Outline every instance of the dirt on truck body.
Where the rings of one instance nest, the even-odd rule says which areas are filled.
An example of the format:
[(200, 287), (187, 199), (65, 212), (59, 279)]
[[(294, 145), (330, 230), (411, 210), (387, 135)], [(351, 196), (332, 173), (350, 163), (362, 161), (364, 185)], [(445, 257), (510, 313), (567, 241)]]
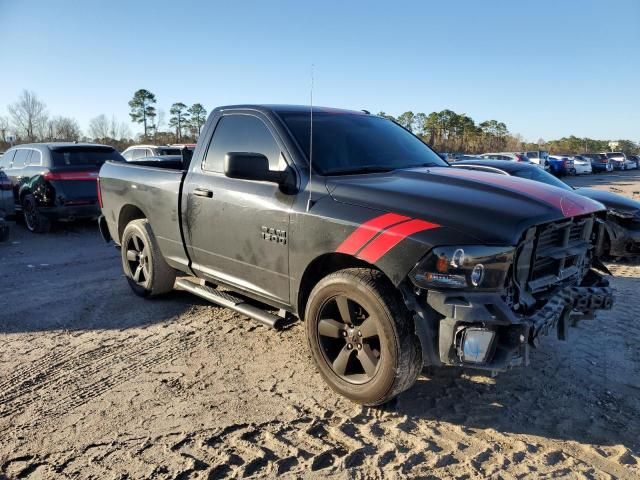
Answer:
[[(412, 386), (423, 366), (460, 366), (496, 372), (528, 364), (530, 349), (544, 335), (555, 331), (560, 338), (567, 338), (569, 325), (612, 306), (612, 291), (599, 272), (605, 213), (602, 204), (564, 190), (526, 180), (452, 168), (418, 138), (393, 122), (361, 112), (314, 108), (312, 119), (308, 107), (246, 105), (217, 108), (210, 116), (191, 159), (182, 170), (157, 168), (132, 163), (108, 162), (101, 169), (99, 183), (102, 212), (100, 227), (104, 237), (120, 245), (124, 273), (134, 293), (147, 298), (180, 288), (275, 327), (295, 315), (305, 321), (308, 345), (320, 374), (333, 390), (358, 403), (380, 405)], [(311, 120), (313, 124), (313, 152), (310, 147)]]

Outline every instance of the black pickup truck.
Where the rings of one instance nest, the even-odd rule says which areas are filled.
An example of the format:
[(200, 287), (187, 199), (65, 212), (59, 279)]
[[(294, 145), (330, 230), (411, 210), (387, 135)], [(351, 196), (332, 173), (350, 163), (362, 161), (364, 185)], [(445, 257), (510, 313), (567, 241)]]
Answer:
[(104, 237), (120, 246), (124, 272), (135, 294), (146, 297), (167, 293), (176, 286), (275, 327), (296, 317), (304, 321), (311, 354), (323, 378), (336, 391), (357, 402), (373, 406), (384, 402), (411, 386), (424, 366), (460, 366), (497, 372), (528, 363), (530, 350), (543, 334), (554, 332), (565, 340), (569, 324), (612, 306), (612, 290), (596, 269), (607, 272), (597, 257), (602, 241), (604, 209), (599, 203), (565, 190), (522, 179), (452, 168), (421, 140), (393, 122), (364, 112), (291, 106), (245, 105), (218, 108), (211, 113), (189, 163), (174, 165), (108, 162), (100, 169), (99, 190), (102, 212), (99, 224)]

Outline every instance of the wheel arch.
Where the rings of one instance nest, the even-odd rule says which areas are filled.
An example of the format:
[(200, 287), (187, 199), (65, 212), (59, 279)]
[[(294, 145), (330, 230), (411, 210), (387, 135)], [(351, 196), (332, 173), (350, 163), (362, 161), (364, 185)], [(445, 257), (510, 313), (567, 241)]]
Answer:
[(367, 268), (379, 271), (391, 282), (389, 276), (377, 266), (369, 263), (354, 256), (346, 254), (334, 252), (330, 252), (321, 255), (312, 260), (307, 266), (301, 278), (298, 290), (297, 307), (298, 317), (302, 320), (304, 320), (306, 305), (310, 294), (316, 284), (323, 278), (337, 271), (349, 268)]
[(131, 204), (125, 204), (121, 209), (118, 218), (118, 224), (117, 229), (118, 241), (121, 241), (124, 231), (126, 227), (130, 222), (134, 220), (148, 218), (146, 214), (138, 206)]
[(24, 184), (19, 187), (18, 194), (18, 200), (21, 207), (25, 196), (32, 193), (31, 189), (28, 184)]

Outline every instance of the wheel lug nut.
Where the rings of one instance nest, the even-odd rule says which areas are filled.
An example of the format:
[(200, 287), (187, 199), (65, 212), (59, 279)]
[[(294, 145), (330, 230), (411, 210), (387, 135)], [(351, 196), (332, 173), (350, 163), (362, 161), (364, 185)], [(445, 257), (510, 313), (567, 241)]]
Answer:
[(345, 337), (347, 336), (347, 332), (346, 331), (342, 331), (341, 334), (344, 338)]
[(362, 348), (362, 344), (358, 344), (358, 350), (361, 350)]
[(353, 345), (349, 343), (347, 346), (348, 350), (351, 350), (353, 347)]
[(358, 336), (361, 337), (362, 337), (362, 335), (361, 331), (358, 331)]

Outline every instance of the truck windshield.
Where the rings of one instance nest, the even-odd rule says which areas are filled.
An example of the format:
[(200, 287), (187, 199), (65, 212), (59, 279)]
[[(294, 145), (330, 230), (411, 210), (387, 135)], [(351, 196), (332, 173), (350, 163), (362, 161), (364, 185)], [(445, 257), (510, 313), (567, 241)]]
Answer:
[(123, 157), (114, 149), (101, 147), (71, 147), (67, 148), (58, 148), (51, 151), (54, 167), (73, 166), (93, 166), (100, 167), (106, 160), (125, 161)]
[[(447, 166), (446, 162), (416, 137), (401, 127), (390, 121), (379, 117), (364, 114), (326, 113), (313, 113), (313, 169), (324, 175), (333, 175), (384, 171), (425, 166)], [(289, 129), (308, 158), (310, 141), (310, 114), (297, 113), (280, 113), (280, 117)]]

